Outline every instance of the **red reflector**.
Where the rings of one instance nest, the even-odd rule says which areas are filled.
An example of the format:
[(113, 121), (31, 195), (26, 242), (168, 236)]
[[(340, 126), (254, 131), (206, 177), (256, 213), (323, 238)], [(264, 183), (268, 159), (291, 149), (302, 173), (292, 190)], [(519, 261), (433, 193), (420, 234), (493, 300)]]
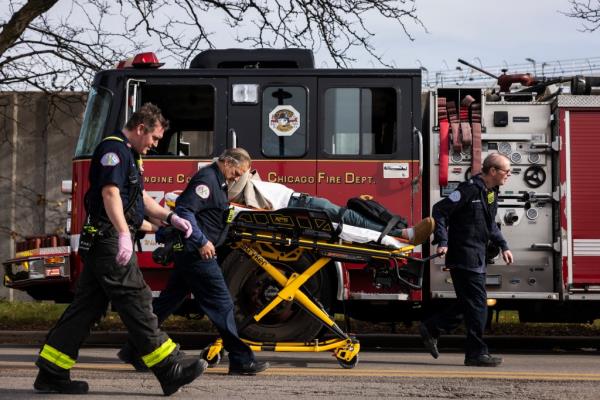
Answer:
[(60, 267), (54, 267), (52, 268), (46, 268), (45, 273), (46, 277), (50, 277), (59, 276), (61, 275), (60, 271)]
[(165, 64), (164, 63), (160, 63), (155, 53), (151, 52), (144, 53), (140, 53), (135, 56), (132, 62), (133, 67), (138, 68), (157, 68)]

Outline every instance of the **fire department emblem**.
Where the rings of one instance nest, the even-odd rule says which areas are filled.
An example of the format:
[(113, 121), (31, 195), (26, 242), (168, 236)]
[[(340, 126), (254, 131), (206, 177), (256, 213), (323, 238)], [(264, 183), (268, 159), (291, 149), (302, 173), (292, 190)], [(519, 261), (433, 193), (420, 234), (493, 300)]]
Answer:
[(106, 166), (115, 166), (119, 164), (120, 163), (120, 159), (117, 154), (113, 152), (110, 152), (103, 155), (100, 161), (101, 165)]
[(279, 105), (272, 110), (269, 114), (269, 128), (278, 136), (291, 136), (300, 126), (300, 114), (292, 105)]
[(210, 189), (206, 185), (202, 184), (199, 184), (195, 189), (196, 194), (201, 198), (203, 199), (207, 199), (209, 197), (210, 193)]

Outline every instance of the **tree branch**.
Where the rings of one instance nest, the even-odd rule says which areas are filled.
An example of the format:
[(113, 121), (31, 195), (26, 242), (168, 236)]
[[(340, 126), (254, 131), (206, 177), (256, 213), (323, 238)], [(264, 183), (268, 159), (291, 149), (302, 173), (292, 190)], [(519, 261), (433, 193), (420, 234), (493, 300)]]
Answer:
[(0, 33), (0, 56), (2, 56), (7, 49), (19, 38), (33, 20), (51, 8), (58, 0), (29, 0), (20, 10), (13, 14), (13, 15), (9, 22), (3, 25), (3, 29)]

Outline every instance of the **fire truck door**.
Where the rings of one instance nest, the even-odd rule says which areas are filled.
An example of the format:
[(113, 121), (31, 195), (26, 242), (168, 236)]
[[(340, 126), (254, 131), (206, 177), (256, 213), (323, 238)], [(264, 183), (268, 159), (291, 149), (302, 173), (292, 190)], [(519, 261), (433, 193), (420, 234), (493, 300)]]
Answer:
[(563, 256), (567, 256), (567, 272), (566, 281), (571, 290), (578, 291), (586, 290), (596, 292), (600, 291), (600, 274), (598, 266), (600, 262), (600, 215), (598, 211), (600, 188), (597, 177), (598, 153), (600, 146), (600, 137), (598, 133), (598, 125), (600, 121), (599, 101), (597, 96), (564, 96), (559, 99), (559, 106), (569, 107), (561, 109), (560, 124), (564, 150), (561, 155), (561, 185), (563, 189), (563, 197), (561, 201), (563, 230), (566, 234), (566, 253), (563, 249)]
[(315, 194), (316, 190), (315, 176), (316, 170), (315, 154), (316, 132), (316, 79), (309, 77), (271, 77), (247, 75), (243, 77), (231, 77), (229, 81), (230, 99), (228, 113), (228, 122), (227, 145), (245, 148), (253, 158), (253, 167), (257, 169), (262, 179), (283, 184), (297, 191)]
[(417, 177), (419, 168), (418, 144), (413, 135), (415, 101), (410, 77), (386, 78), (350, 77), (319, 78), (319, 126), (317, 174), (317, 194), (344, 206), (348, 199), (363, 194), (368, 194), (394, 212), (407, 218), (410, 224), (421, 218), (421, 196), (420, 185), (412, 186), (413, 179)]

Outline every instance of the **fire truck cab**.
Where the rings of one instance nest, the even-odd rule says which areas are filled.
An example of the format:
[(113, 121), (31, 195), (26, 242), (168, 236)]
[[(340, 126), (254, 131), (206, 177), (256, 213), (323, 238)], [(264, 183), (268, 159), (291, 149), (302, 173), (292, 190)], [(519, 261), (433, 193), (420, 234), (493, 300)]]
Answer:
[[(253, 165), (264, 180), (285, 184), (296, 191), (324, 197), (340, 205), (356, 195), (368, 194), (412, 224), (430, 213), (432, 205), (469, 177), (474, 162), (495, 151), (510, 157), (513, 175), (501, 192), (497, 221), (513, 252), (516, 264), (507, 267), (490, 249), (487, 282), (491, 306), (519, 310), (522, 321), (591, 321), (600, 315), (600, 217), (594, 212), (600, 192), (593, 176), (595, 149), (600, 148), (600, 135), (594, 134), (600, 121), (600, 98), (576, 82), (547, 96), (527, 89), (504, 93), (492, 87), (446, 87), (422, 89), (420, 69), (316, 69), (311, 51), (299, 49), (208, 50), (195, 57), (188, 69), (162, 69), (153, 54), (142, 54), (116, 69), (98, 72), (93, 82), (73, 162), (72, 199), (69, 246), (22, 242), (14, 258), (5, 262), (5, 285), (29, 291), (38, 298), (67, 299), (83, 266), (77, 256), (78, 238), (85, 216), (83, 202), (92, 152), (103, 137), (119, 130), (138, 107), (149, 101), (159, 106), (171, 124), (158, 146), (144, 158), (144, 189), (163, 205), (168, 194), (183, 189), (192, 175), (228, 147), (243, 147), (253, 156)], [(305, 289), (329, 311), (368, 321), (414, 321), (433, 308), (453, 300), (454, 291), (442, 259), (436, 259), (425, 268), (409, 263), (403, 269), (405, 282), (397, 278), (394, 267), (332, 262), (307, 282)], [(224, 250), (220, 260), (241, 320), (251, 315), (277, 293), (275, 284), (241, 252)], [(320, 323), (292, 303), (283, 304), (261, 322), (245, 328), (244, 336), (257, 340), (310, 340), (318, 334)], [(146, 280), (156, 294), (165, 286), (170, 268), (152, 262), (151, 253), (157, 246), (151, 233), (139, 241), (138, 258)], [(440, 129), (440, 104), (455, 103), (458, 128), (447, 133)], [(306, 269), (312, 260), (302, 258), (293, 262), (273, 261), (274, 265), (287, 275)], [(435, 252), (429, 244), (415, 248), (417, 254), (425, 256)], [(467, 141), (465, 131), (474, 133), (479, 132)]]

